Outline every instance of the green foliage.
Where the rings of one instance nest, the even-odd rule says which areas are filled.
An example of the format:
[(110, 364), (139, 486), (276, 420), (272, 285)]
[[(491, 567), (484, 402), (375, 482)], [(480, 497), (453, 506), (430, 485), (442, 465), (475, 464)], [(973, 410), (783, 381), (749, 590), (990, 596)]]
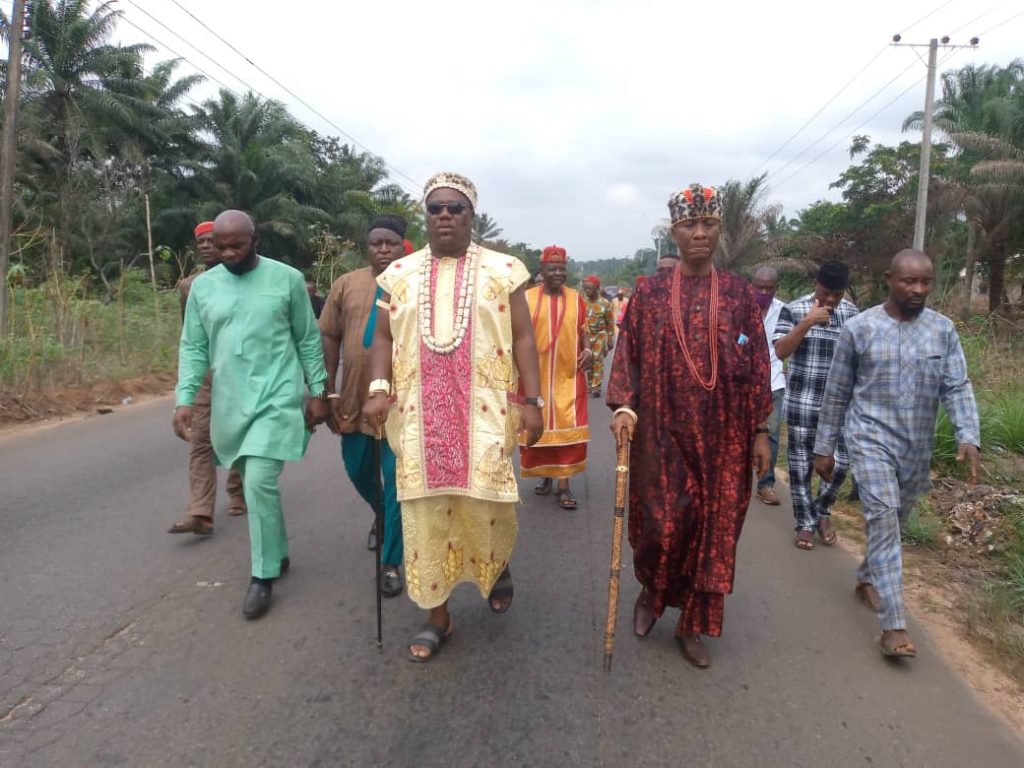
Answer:
[(936, 518), (926, 502), (920, 501), (901, 527), (901, 538), (904, 543), (931, 548), (937, 546), (940, 533), (942, 532), (943, 526), (942, 522)]
[(105, 379), (123, 379), (150, 373), (173, 372), (177, 359), (177, 343), (180, 330), (180, 307), (177, 292), (153, 293), (148, 274), (140, 270), (126, 270), (114, 285), (114, 294), (111, 301), (89, 289), (90, 281), (83, 279), (53, 279), (35, 288), (15, 287), (11, 290), (10, 320), (7, 336), (0, 340), (0, 396), (23, 395), (26, 391)]
[(263, 253), (307, 269), (320, 257), (321, 232), (359, 247), (371, 216), (381, 212), (402, 213), (409, 221), (409, 239), (423, 243), (423, 218), (416, 201), (388, 180), (384, 161), (305, 128), (278, 102), (247, 93), (240, 96), (224, 91), (200, 105), (185, 109), (184, 99), (203, 77), (177, 77), (178, 61), (156, 62), (146, 75), (142, 58), (150, 46), (110, 44), (122, 14), (110, 3), (91, 5), (80, 0), (40, 0), (33, 4), (30, 37), (26, 40), (14, 222), (21, 283), (38, 286), (55, 272), (85, 274), (101, 285), (109, 302), (121, 273), (147, 261), (146, 202), (150, 205), (153, 240), (164, 247), (155, 257), (163, 287), (169, 287), (194, 267), (192, 227), (229, 207), (246, 210), (255, 218)]

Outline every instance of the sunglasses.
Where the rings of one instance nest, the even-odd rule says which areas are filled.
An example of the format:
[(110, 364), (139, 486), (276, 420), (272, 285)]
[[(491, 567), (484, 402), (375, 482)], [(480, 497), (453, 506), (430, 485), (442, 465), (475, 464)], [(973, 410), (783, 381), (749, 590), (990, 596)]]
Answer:
[(445, 208), (451, 215), (456, 216), (460, 215), (470, 207), (465, 204), (460, 202), (446, 202), (442, 203), (430, 203), (426, 205), (426, 209), (429, 214), (435, 216), (440, 215)]

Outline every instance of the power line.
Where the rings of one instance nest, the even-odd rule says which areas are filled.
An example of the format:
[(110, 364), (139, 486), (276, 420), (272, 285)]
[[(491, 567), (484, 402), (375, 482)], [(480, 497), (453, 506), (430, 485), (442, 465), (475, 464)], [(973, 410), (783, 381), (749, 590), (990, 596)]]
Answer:
[(235, 79), (247, 89), (256, 93), (266, 98), (264, 94), (260, 94), (260, 92), (250, 84), (227, 69), (184, 37), (140, 6), (133, 0), (127, 0), (132, 6), (162, 27), (220, 69)]
[(176, 0), (172, 0), (173, 4), (187, 14), (212, 35), (242, 58), (259, 72), (269, 79), (293, 98), (336, 130), (354, 144), (369, 153), (380, 157), (385, 166), (396, 174), (404, 178), (414, 185), (417, 190), (422, 189), (422, 184), (386, 161), (383, 156), (375, 153), (368, 147), (346, 131), (300, 96), (264, 69), (258, 65), (189, 10)]
[(975, 17), (969, 21), (956, 28), (949, 33), (950, 37), (961, 31), (967, 27), (972, 25), (995, 10), (995, 6)]
[(127, 23), (181, 60), (186, 62), (201, 74), (219, 85), (226, 90), (237, 95), (236, 91), (209, 73), (204, 70), (189, 59), (172, 48), (141, 27), (136, 24), (127, 18), (122, 16), (121, 20)]
[(930, 11), (916, 21), (909, 25), (898, 31), (902, 33), (909, 31), (939, 11), (951, 4), (955, 0), (947, 0), (946, 2)]
[[(175, 56), (187, 63), (200, 73), (226, 90), (236, 96), (240, 95), (238, 91), (217, 78), (188, 58), (122, 14), (121, 19), (149, 38)], [(141, 11), (188, 45), (207, 59), (224, 72), (242, 84), (250, 91), (267, 100), (270, 98), (248, 83), (229, 69), (202, 51), (183, 36), (141, 8), (132, 0), (128, 0), (136, 9)], [(420, 188), (415, 181), (410, 179), (413, 185), (411, 192), (418, 196)], [(370, 149), (361, 144), (359, 146), (369, 153), (374, 154)], [(189, 99), (193, 105), (200, 109), (204, 108)], [(385, 161), (385, 166), (393, 170), (397, 170)], [(402, 185), (401, 179), (394, 180)]]
[[(801, 174), (842, 143), (851, 137), (908, 93), (922, 83), (926, 78), (922, 77), (901, 92), (877, 111), (863, 121), (854, 129), (831, 145), (818, 155), (799, 169), (771, 187), (776, 190)], [(955, 50), (947, 53), (937, 66), (944, 64), (955, 52)]]
[(794, 140), (819, 116), (865, 71), (886, 51), (888, 45), (884, 46), (816, 112), (789, 138), (766, 158), (757, 168), (752, 175), (755, 175)]
[[(765, 159), (759, 165), (755, 170), (753, 175), (755, 175), (799, 136), (866, 71), (885, 51), (889, 46), (885, 45), (859, 70), (794, 133)], [(943, 4), (931, 10), (908, 26), (904, 27), (904, 31), (908, 31), (956, 0), (947, 0)], [(835, 127), (824, 135), (819, 141), (823, 140)], [(839, 123), (844, 122), (852, 114)], [(819, 142), (814, 143), (809, 149)], [(794, 159), (799, 159), (799, 155)]]
[(776, 176), (793, 164), (814, 147), (818, 145), (871, 102), (876, 99), (915, 65), (912, 63), (904, 69), (855, 108), (813, 142), (775, 171), (769, 172), (769, 177)]
[(980, 38), (995, 30), (1024, 15), (1024, 11), (1021, 11), (988, 29), (980, 33), (978, 36)]

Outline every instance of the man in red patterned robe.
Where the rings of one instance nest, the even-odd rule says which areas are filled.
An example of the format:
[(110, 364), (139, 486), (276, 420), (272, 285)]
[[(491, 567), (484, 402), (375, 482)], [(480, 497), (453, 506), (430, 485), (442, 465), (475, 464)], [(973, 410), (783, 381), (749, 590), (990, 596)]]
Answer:
[(680, 268), (648, 278), (633, 294), (621, 326), (606, 399), (615, 413), (611, 426), (618, 442), (631, 439), (629, 529), (636, 576), (643, 587), (634, 608), (634, 632), (645, 637), (667, 606), (682, 610), (675, 632), (684, 657), (696, 667), (708, 667), (711, 659), (700, 635), (721, 635), (725, 596), (733, 590), (736, 547), (752, 491), (753, 472), (764, 474), (771, 458), (766, 421), (772, 407), (767, 343), (753, 288), (744, 278), (714, 267), (712, 259), (719, 241), (722, 211), (718, 191), (695, 183), (669, 200), (673, 236), (681, 256)]

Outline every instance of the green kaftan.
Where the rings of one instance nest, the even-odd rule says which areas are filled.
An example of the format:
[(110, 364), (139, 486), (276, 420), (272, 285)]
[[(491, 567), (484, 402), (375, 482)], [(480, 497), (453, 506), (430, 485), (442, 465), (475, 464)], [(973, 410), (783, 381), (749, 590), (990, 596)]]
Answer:
[(191, 405), (208, 369), (213, 372), (211, 440), (218, 464), (231, 467), (240, 456), (255, 456), (288, 461), (301, 460), (309, 440), (303, 414), (305, 384), (313, 395), (321, 393), (327, 381), (319, 330), (301, 272), (287, 265), (261, 256), (253, 270), (239, 276), (219, 265), (196, 278), (189, 293), (179, 349), (179, 370), (176, 405)]

